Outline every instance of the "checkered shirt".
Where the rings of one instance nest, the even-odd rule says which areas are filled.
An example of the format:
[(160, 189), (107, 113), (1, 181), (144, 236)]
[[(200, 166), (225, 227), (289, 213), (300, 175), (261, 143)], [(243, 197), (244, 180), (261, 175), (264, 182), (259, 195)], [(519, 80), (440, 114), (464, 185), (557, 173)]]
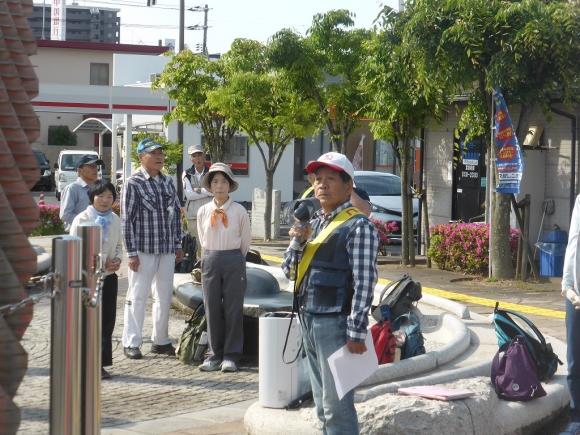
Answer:
[[(368, 312), (372, 303), (374, 288), (378, 280), (377, 261), (379, 239), (377, 230), (367, 217), (351, 219), (342, 224), (349, 226), (350, 230), (347, 237), (347, 248), (351, 269), (353, 273), (353, 286), (354, 292), (351, 311), (347, 320), (347, 338), (355, 342), (361, 342), (365, 340), (368, 324)], [(318, 210), (311, 221), (312, 233), (308, 241), (314, 240), (323, 229), (343, 210), (353, 205), (348, 201), (325, 215), (322, 209)], [(282, 264), (282, 270), (290, 280), (295, 280), (296, 265), (302, 260), (304, 244), (300, 250), (287, 249), (284, 255), (284, 260)], [(299, 290), (300, 294), (304, 292), (310, 273), (310, 269), (304, 277)]]
[(121, 214), (123, 238), (128, 257), (137, 256), (137, 251), (152, 254), (169, 254), (174, 253), (176, 249), (181, 249), (182, 227), (180, 202), (171, 178), (161, 173), (158, 174), (159, 183), (147, 173), (142, 167), (124, 183), (121, 200)]

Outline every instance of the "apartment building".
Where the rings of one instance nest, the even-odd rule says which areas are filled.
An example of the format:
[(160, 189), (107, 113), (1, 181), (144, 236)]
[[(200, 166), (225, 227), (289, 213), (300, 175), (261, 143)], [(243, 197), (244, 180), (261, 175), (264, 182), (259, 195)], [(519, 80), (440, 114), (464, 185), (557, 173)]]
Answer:
[[(66, 5), (66, 27), (65, 40), (75, 42), (93, 42), (115, 44), (120, 43), (120, 18), (118, 15), (121, 9), (117, 9), (102, 7), (95, 7), (81, 6), (76, 3), (70, 5)], [(30, 26), (37, 40), (46, 40), (50, 39), (51, 23), (51, 5), (49, 1), (45, 4), (34, 4), (33, 12), (28, 18)]]

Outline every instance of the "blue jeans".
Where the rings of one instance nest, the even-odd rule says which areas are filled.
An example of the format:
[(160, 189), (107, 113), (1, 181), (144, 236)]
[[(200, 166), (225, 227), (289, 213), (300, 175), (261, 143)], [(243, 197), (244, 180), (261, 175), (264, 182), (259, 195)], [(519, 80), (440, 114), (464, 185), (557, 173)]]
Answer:
[(340, 348), (346, 344), (346, 315), (329, 316), (312, 314), (301, 312), (301, 328), (304, 346), (310, 370), (310, 377), (318, 418), (323, 422), (323, 435), (355, 435), (359, 433), (358, 421), (354, 401), (354, 390), (352, 390), (339, 401), (334, 381), (328, 362), (328, 357)]
[(571, 398), (570, 405), (570, 418), (572, 422), (580, 422), (580, 311), (575, 310), (574, 306), (566, 299), (566, 326), (567, 354), (568, 374), (567, 379), (568, 387)]

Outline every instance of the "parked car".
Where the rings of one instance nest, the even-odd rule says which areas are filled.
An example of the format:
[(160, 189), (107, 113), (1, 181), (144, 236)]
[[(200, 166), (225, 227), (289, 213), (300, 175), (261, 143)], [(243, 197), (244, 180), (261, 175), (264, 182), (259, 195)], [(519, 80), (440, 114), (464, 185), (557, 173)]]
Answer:
[[(98, 153), (94, 151), (84, 150), (64, 150), (59, 153), (58, 162), (54, 164), (55, 170), (55, 183), (56, 187), (55, 192), (56, 199), (60, 201), (63, 189), (68, 185), (76, 181), (78, 177), (76, 166), (78, 159), (87, 154), (94, 154), (98, 159)], [(99, 178), (102, 178), (102, 172), (104, 166), (99, 167)]]
[[(393, 174), (370, 171), (355, 171), (354, 183), (356, 187), (360, 188), (367, 192), (372, 206), (372, 211), (370, 217), (385, 222), (396, 222), (399, 230), (393, 234), (390, 238), (395, 241), (400, 241), (401, 237), (401, 220), (402, 212), (401, 189), (401, 178)], [(284, 220), (287, 225), (292, 225), (293, 221), (292, 214), (299, 200), (294, 200), (285, 204), (282, 215)], [(416, 230), (418, 218), (418, 199), (414, 198), (412, 201), (413, 207), (413, 213), (414, 229)], [(312, 198), (315, 202), (319, 204), (318, 200)]]
[(33, 149), (33, 152), (39, 164), (40, 168), (40, 177), (35, 186), (33, 187), (46, 191), (52, 191), (52, 187), (53, 183), (52, 174), (50, 167), (50, 162), (42, 151)]
[[(372, 211), (370, 217), (385, 222), (396, 222), (399, 230), (389, 237), (394, 240), (401, 240), (401, 220), (402, 212), (401, 189), (401, 178), (396, 175), (388, 173), (368, 171), (355, 171), (355, 176), (354, 180), (357, 187), (366, 191), (369, 196), (372, 207)], [(418, 199), (413, 198), (412, 202), (414, 230), (416, 230), (418, 219)]]

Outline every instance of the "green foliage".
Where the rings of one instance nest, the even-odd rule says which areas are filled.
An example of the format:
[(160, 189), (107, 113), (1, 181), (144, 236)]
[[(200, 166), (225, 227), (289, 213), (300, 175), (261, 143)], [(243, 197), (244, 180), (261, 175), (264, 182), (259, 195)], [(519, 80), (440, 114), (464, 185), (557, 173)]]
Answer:
[(133, 136), (131, 155), (132, 162), (138, 167), (141, 165), (137, 151), (137, 147), (140, 141), (151, 136), (164, 147), (165, 163), (164, 167), (170, 175), (176, 175), (176, 166), (178, 162), (182, 161), (183, 155), (183, 144), (181, 144), (177, 141), (169, 141), (164, 137), (154, 135), (150, 133), (139, 132)]
[[(305, 38), (290, 29), (283, 29), (272, 36), (268, 50), (268, 57), (273, 66), (285, 72), (292, 86), (312, 99), (318, 108), (318, 128), (327, 127), (334, 150), (344, 154), (346, 150), (346, 141), (353, 130), (360, 125), (360, 111), (370, 99), (370, 95), (360, 90), (361, 67), (366, 63), (367, 54), (363, 47), (371, 36), (371, 31), (364, 29), (353, 29), (354, 25), (353, 14), (347, 10), (332, 10), (324, 14), (316, 14)], [(335, 80), (328, 80), (328, 76), (332, 76)]]
[(211, 107), (207, 102), (207, 97), (209, 93), (222, 87), (226, 83), (225, 60), (211, 61), (203, 55), (196, 55), (189, 50), (184, 50), (177, 54), (169, 53), (171, 59), (161, 74), (152, 84), (152, 89), (162, 91), (171, 99), (177, 101), (178, 105), (164, 116), (164, 122), (181, 121), (186, 124), (201, 126), (206, 146), (212, 161), (217, 162), (224, 162), (228, 149), (228, 143), (237, 131), (237, 127), (218, 111)]
[[(453, 223), (436, 225), (430, 228), (430, 246), (427, 254), (439, 269), (472, 274), (482, 275), (487, 273), (489, 262), (489, 226), (475, 223)], [(515, 262), (519, 230), (511, 229), (508, 241), (510, 248), (511, 260)]]
[[(312, 99), (308, 98), (301, 92), (292, 87), (285, 72), (273, 69), (267, 56), (268, 47), (256, 41), (237, 38), (232, 45), (231, 50), (222, 57), (226, 66), (225, 70), (228, 80), (224, 85), (208, 93), (207, 98), (208, 105), (215, 111), (221, 113), (231, 122), (248, 135), (250, 142), (257, 147), (263, 162), (266, 175), (265, 191), (266, 195), (265, 216), (270, 216), (272, 203), (271, 196), (273, 185), (273, 177), (284, 151), (297, 138), (302, 138), (312, 134), (316, 127), (317, 108)], [(271, 225), (265, 224), (266, 231), (265, 236), (269, 239)]]
[(71, 146), (77, 146), (77, 137), (76, 133), (72, 132), (67, 125), (62, 125), (55, 128), (50, 128), (48, 132), (48, 142), (50, 145)]

